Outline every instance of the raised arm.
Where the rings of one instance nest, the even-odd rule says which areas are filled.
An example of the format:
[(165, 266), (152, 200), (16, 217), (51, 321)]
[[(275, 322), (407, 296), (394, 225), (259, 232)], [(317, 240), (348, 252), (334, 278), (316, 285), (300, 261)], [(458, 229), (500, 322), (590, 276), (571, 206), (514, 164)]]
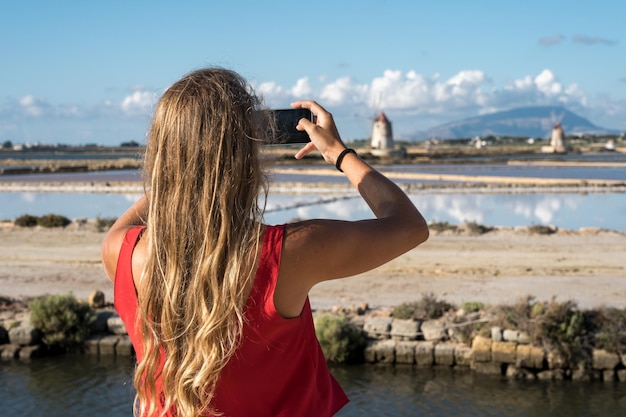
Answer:
[[(375, 268), (399, 256), (427, 240), (429, 234), (426, 222), (420, 213), (400, 188), (353, 153), (346, 153), (340, 163), (340, 168), (370, 207), (376, 218), (359, 221), (315, 220), (300, 222), (287, 226), (278, 284), (293, 298), (300, 299), (318, 282), (355, 275)], [(317, 148), (328, 163), (335, 165), (339, 156), (346, 147), (340, 138), (331, 115), (313, 101), (299, 101), (291, 106), (309, 108), (317, 117), (316, 124), (303, 119), (299, 122), (298, 129), (306, 130), (312, 140), (295, 155), (300, 158)]]

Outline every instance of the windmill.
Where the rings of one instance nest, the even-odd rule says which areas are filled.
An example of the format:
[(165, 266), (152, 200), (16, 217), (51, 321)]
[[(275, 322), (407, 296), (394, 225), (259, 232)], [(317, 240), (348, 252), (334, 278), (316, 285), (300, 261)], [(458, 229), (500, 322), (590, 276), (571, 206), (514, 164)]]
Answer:
[(547, 153), (566, 153), (565, 134), (561, 123), (564, 117), (564, 112), (557, 116), (553, 109), (550, 116), (550, 120), (552, 127), (550, 138), (550, 145), (542, 147), (542, 152)]
[(372, 120), (373, 121), (371, 129), (371, 140), (370, 144), (373, 154), (377, 154), (380, 156), (386, 156), (394, 150), (394, 146), (392, 126), (386, 115), (382, 110), (381, 101), (382, 103), (382, 91), (374, 101), (374, 116)]

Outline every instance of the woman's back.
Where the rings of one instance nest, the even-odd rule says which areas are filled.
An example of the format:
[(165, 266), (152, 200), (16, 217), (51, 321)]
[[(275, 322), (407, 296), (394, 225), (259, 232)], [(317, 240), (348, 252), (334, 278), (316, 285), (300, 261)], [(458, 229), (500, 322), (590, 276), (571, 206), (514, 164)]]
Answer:
[[(253, 309), (248, 303), (263, 307), (255, 317), (271, 320), (261, 335), (299, 322), (292, 334), (301, 334), (302, 349), (314, 349), (314, 369), (325, 369), (309, 316), (308, 290), (321, 281), (354, 275), (377, 267), (425, 241), (429, 235), (426, 222), (405, 194), (395, 185), (367, 164), (342, 143), (331, 115), (315, 102), (302, 101), (291, 106), (311, 109), (317, 121), (300, 120), (297, 129), (306, 131), (312, 140), (295, 155), (298, 159), (316, 149), (345, 175), (369, 205), (376, 218), (363, 221), (310, 220), (287, 225), (279, 240), (271, 244), (275, 268), (271, 275), (271, 296), (260, 303), (254, 296), (265, 267), (262, 210), (258, 203), (263, 181), (258, 154), (259, 138), (268, 130), (258, 115), (258, 102), (241, 78), (229, 71), (208, 69), (194, 72), (171, 86), (158, 103), (146, 150), (146, 195), (116, 221), (103, 243), (103, 259), (108, 276), (117, 283), (118, 257), (127, 232), (138, 225), (147, 227), (125, 269), (132, 270), (137, 293), (136, 336), (141, 359), (134, 379), (144, 414), (153, 415), (158, 398), (163, 398), (166, 410), (176, 405), (178, 415), (189, 416), (219, 408), (220, 382), (226, 377), (243, 390), (242, 397), (251, 398), (254, 392), (260, 393), (258, 408), (292, 401), (288, 394), (303, 385), (286, 383), (276, 390), (259, 380), (246, 378), (247, 373), (256, 371), (265, 378), (288, 381), (306, 371), (308, 354), (289, 354), (278, 344), (254, 338), (254, 320), (245, 313)], [(340, 397), (322, 392), (315, 394), (323, 409), (335, 411)], [(263, 354), (233, 374), (238, 358), (253, 357), (256, 351)], [(328, 375), (326, 370), (303, 381), (307, 384), (323, 384)], [(268, 354), (281, 360), (276, 363), (261, 358)], [(237, 391), (233, 388), (226, 390), (226, 397)], [(330, 392), (337, 390), (333, 381)]]
[[(328, 371), (323, 354), (315, 335), (311, 310), (308, 299), (299, 317), (286, 319), (277, 312), (274, 305), (274, 294), (280, 265), (284, 231), (284, 226), (266, 226), (264, 233), (262, 251), (251, 292), (246, 303), (246, 322), (243, 329), (241, 343), (236, 353), (223, 370), (215, 392), (213, 406), (230, 417), (256, 415), (279, 416), (330, 416), (344, 406), (347, 399), (340, 386)], [(129, 230), (121, 251), (115, 281), (115, 307), (125, 323), (136, 351), (141, 355), (143, 348), (139, 328), (134, 326), (138, 305), (133, 277), (131, 273), (132, 253), (144, 227)]]

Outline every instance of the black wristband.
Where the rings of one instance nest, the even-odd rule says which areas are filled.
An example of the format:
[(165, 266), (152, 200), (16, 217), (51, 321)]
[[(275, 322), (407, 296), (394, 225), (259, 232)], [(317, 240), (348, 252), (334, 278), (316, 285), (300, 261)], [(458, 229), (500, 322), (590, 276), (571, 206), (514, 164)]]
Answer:
[(344, 157), (349, 153), (357, 154), (355, 150), (351, 148), (345, 148), (339, 155), (336, 160), (335, 166), (338, 171), (343, 172), (341, 168), (341, 164), (343, 160)]

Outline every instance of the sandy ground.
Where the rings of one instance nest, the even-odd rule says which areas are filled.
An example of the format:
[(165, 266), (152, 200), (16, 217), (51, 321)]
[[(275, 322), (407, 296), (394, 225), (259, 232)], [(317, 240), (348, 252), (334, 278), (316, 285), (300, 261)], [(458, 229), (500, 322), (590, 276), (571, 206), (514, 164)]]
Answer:
[[(338, 305), (349, 306), (367, 303), (375, 309), (421, 299), (423, 294), (432, 293), (439, 298), (457, 304), (467, 301), (480, 301), (491, 304), (510, 303), (530, 294), (543, 301), (555, 297), (560, 301), (574, 300), (583, 308), (604, 306), (626, 307), (626, 234), (594, 230), (571, 232), (563, 231), (550, 235), (536, 235), (507, 229), (476, 236), (445, 233), (432, 234), (428, 242), (403, 256), (373, 271), (351, 278), (323, 283), (313, 289), (310, 295), (312, 307), (323, 309)], [(108, 301), (112, 301), (112, 286), (105, 276), (100, 261), (100, 243), (104, 235), (93, 230), (77, 229), (54, 230), (38, 228), (24, 229), (6, 225), (0, 228), (0, 295), (19, 298), (55, 293), (71, 292), (79, 298), (86, 298), (95, 289), (104, 291)]]

